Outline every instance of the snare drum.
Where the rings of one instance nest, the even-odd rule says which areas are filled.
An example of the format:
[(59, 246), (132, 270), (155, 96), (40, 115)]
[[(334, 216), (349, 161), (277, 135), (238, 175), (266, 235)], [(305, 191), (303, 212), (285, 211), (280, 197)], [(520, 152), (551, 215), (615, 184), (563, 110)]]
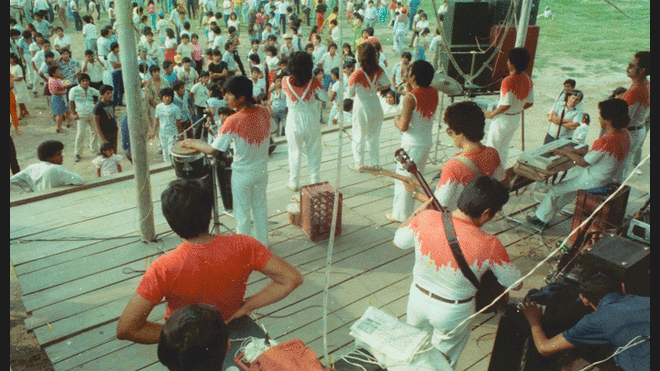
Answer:
[(172, 145), (170, 152), (171, 160), (177, 177), (184, 179), (199, 179), (204, 177), (210, 173), (210, 167), (207, 159), (205, 155), (197, 150), (181, 147), (180, 142), (177, 142)]

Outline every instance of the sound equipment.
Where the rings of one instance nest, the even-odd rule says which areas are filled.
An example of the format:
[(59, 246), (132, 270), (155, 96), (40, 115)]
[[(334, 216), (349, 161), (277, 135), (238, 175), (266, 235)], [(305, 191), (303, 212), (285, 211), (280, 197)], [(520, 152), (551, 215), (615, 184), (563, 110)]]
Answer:
[[(301, 228), (310, 238), (314, 242), (330, 238), (333, 208), (334, 204), (335, 189), (328, 181), (314, 184), (302, 186), (300, 190), (300, 197), (301, 203), (300, 208)], [(342, 194), (339, 193), (335, 238), (341, 234), (341, 226)]]
[(601, 239), (593, 245), (585, 249), (583, 253), (578, 256), (576, 266), (564, 277), (568, 280), (578, 282), (581, 272), (587, 270), (596, 272), (600, 271), (615, 277), (625, 283), (626, 293), (644, 296), (650, 296), (650, 246), (621, 236), (611, 235)]
[[(496, 25), (490, 29), (490, 46), (498, 46), (503, 37), (504, 39), (501, 47), (497, 52), (492, 61), (492, 73), (490, 81), (489, 90), (496, 91), (500, 91), (501, 81), (510, 74), (507, 65), (508, 55), (509, 51), (515, 47), (516, 35), (516, 27), (508, 27)], [(539, 26), (535, 26), (529, 25), (525, 39), (524, 48), (530, 53), (531, 57), (528, 67), (525, 72), (528, 76), (532, 76), (533, 69), (540, 30)]]
[(463, 94), (463, 87), (454, 79), (442, 73), (436, 72), (432, 81), (431, 86), (436, 89), (448, 95), (452, 96), (457, 96)]
[[(494, 48), (488, 48), (487, 43), (483, 43), (481, 49), (477, 44), (469, 45), (450, 45), (450, 52), (456, 63), (456, 65), (451, 61), (448, 54), (443, 52), (441, 56), (441, 62), (445, 69), (447, 76), (457, 81), (460, 86), (464, 86), (477, 85), (473, 88), (482, 88), (486, 89), (491, 82), (492, 71), (492, 60), (488, 67), (484, 68), (477, 76), (470, 76), (479, 71), (483, 65), (487, 62), (491, 55), (495, 52)], [(466, 81), (466, 78), (460, 72), (470, 77), (472, 81)]]
[(486, 2), (462, 1), (450, 1), (443, 23), (444, 31), (447, 44), (451, 46), (485, 44), (487, 39), (490, 25), (489, 20), (489, 4)]
[[(502, 25), (506, 20), (506, 16), (509, 10), (512, 0), (489, 0), (489, 20), (491, 25)], [(539, 6), (540, 0), (532, 0), (529, 21), (529, 25), (536, 25), (536, 21), (538, 16)], [(515, 7), (514, 12), (515, 16), (514, 20), (521, 20), (521, 1), (517, 1), (514, 5)]]

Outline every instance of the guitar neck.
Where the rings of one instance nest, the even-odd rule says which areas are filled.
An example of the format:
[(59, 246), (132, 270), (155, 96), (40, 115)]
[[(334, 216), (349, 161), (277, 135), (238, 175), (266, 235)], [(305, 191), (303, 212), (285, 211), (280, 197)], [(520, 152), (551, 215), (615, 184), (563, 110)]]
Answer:
[(435, 210), (442, 212), (446, 210), (441, 206), (434, 193), (428, 184), (425, 180), (423, 176), (415, 166), (413, 173), (420, 185), (426, 196), (432, 200), (431, 203)]

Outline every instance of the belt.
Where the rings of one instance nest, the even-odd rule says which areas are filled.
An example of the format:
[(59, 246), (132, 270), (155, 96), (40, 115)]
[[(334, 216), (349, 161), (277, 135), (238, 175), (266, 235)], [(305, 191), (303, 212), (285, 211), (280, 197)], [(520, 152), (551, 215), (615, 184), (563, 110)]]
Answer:
[(452, 300), (441, 297), (429, 292), (429, 291), (424, 289), (417, 284), (414, 285), (424, 294), (432, 298), (440, 301), (443, 302), (451, 304), (461, 304), (469, 302), (473, 299), (473, 297), (467, 298), (469, 299), (457, 300)]
[(522, 112), (512, 113), (505, 113), (507, 112), (503, 113), (505, 115), (514, 116), (519, 114)]
[(644, 125), (640, 125), (640, 126), (633, 127), (629, 127), (626, 129), (630, 132), (642, 129), (643, 127), (644, 129)]

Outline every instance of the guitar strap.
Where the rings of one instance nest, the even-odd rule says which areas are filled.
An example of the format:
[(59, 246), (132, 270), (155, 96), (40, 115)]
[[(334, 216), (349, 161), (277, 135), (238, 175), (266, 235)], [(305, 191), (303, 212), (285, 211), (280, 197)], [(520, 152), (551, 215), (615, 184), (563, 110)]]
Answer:
[[(481, 286), (479, 281), (473, 271), (469, 267), (460, 247), (458, 239), (456, 235), (451, 214), (448, 212), (443, 212), (443, 223), (448, 244), (456, 261), (464, 276), (474, 285), (477, 290), (479, 290)], [(480, 170), (477, 167), (472, 160), (463, 154), (456, 156), (457, 160), (469, 168), (473, 173), (477, 177), (482, 175)]]
[(481, 287), (480, 283), (473, 271), (469, 267), (460, 247), (458, 239), (456, 235), (451, 214), (450, 212), (443, 212), (443, 223), (446, 237), (454, 258), (465, 277), (474, 285), (478, 291)]

